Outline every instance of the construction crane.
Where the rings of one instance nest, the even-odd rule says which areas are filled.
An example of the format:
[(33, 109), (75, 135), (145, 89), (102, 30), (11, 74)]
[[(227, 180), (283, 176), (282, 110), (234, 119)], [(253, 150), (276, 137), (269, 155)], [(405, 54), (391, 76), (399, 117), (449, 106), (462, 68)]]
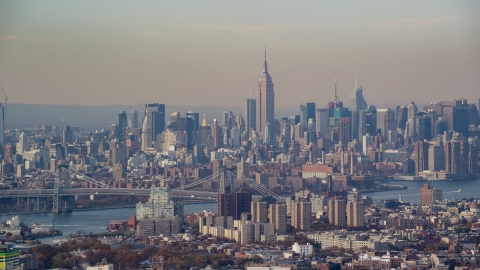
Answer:
[(5, 95), (5, 92), (2, 85), (2, 90), (4, 98), (5, 107), (4, 118), (4, 130), (8, 129), (7, 128), (7, 106), (8, 96)]

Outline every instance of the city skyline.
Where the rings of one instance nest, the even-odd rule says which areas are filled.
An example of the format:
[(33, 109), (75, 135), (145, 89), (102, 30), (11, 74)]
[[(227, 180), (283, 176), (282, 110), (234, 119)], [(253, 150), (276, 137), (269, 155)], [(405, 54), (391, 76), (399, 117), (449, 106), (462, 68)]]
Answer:
[[(155, 101), (167, 104), (207, 106), (217, 104), (240, 107), (249, 96), (249, 85), (257, 81), (264, 45), (268, 46), (270, 71), (275, 77), (276, 90), (275, 105), (279, 107), (297, 107), (300, 103), (311, 101), (321, 107), (332, 98), (334, 90), (334, 78), (337, 77), (339, 99), (347, 104), (355, 83), (355, 71), (358, 67), (358, 86), (363, 86), (363, 94), (369, 104), (399, 103), (404, 105), (412, 100), (419, 103), (460, 98), (477, 101), (480, 78), (475, 74), (480, 68), (479, 12), (478, 3), (472, 1), (463, 3), (433, 2), (413, 3), (386, 4), (374, 1), (375, 7), (356, 2), (323, 4), (312, 2), (291, 4), (266, 2), (253, 9), (253, 3), (212, 5), (207, 7), (195, 2), (171, 3), (167, 6), (155, 2), (133, 5), (127, 2), (114, 7), (105, 3), (87, 4), (52, 2), (48, 4), (7, 2), (0, 4), (0, 80), (11, 103), (104, 105), (109, 104), (139, 104)], [(264, 15), (263, 8), (268, 8), (270, 12)]]

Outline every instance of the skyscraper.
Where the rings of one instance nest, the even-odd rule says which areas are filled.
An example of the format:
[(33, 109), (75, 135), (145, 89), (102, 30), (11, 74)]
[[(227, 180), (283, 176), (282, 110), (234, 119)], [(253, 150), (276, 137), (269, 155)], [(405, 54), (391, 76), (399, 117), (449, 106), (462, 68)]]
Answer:
[(259, 77), (257, 85), (256, 102), (256, 132), (263, 133), (265, 127), (268, 121), (273, 125), (274, 121), (274, 85), (272, 81), (271, 77), (268, 72), (266, 56), (266, 50), (265, 52), (265, 56), (262, 75)]
[(415, 160), (415, 172), (418, 177), (418, 173), (425, 171), (423, 170), (428, 170), (428, 166), (429, 162), (428, 157), (429, 157), (428, 153), (429, 149), (429, 143), (421, 141), (419, 141), (414, 144), (414, 149), (413, 153)]
[(352, 127), (351, 123), (351, 119), (346, 117), (341, 117), (339, 120), (338, 130), (339, 142), (341, 142), (341, 143), (343, 147), (347, 147), (348, 143), (352, 141), (352, 133), (351, 131)]
[(139, 122), (138, 115), (138, 111), (132, 111), (132, 113), (131, 126), (132, 130), (136, 128), (139, 128)]
[(251, 129), (255, 130), (256, 128), (256, 100), (251, 98), (250, 98), (246, 100), (245, 99), (244, 108), (244, 113), (246, 125), (246, 129), (248, 133), (250, 135)]
[(274, 126), (273, 126), (272, 122), (267, 122), (265, 127), (264, 128), (264, 143), (269, 144), (274, 144), (275, 142), (274, 130)]
[(300, 105), (300, 120), (302, 124), (306, 127), (308, 124), (308, 120), (312, 118), (312, 119), (316, 120), (316, 116), (315, 114), (316, 108), (316, 104), (314, 103), (304, 103)]
[(363, 96), (363, 89), (361, 85), (360, 87), (356, 87), (350, 95), (350, 100), (351, 104), (350, 109), (351, 107), (351, 111), (356, 111), (363, 110), (367, 108), (367, 104)]
[(142, 151), (153, 148), (153, 142), (155, 139), (153, 136), (153, 124), (152, 117), (153, 119), (152, 113), (158, 109), (154, 107), (150, 107), (146, 106), (145, 109), (145, 114), (144, 121), (142, 127), (142, 148), (141, 146)]
[(144, 121), (142, 127), (142, 150), (145, 151), (145, 149), (153, 148), (154, 147), (153, 143), (156, 139), (157, 135), (162, 133), (165, 128), (165, 104), (152, 103), (154, 104), (145, 104), (145, 116)]
[(193, 131), (196, 132), (198, 131), (200, 125), (199, 118), (199, 113), (194, 111), (189, 111), (186, 113), (186, 117), (189, 118), (193, 119)]
[(327, 108), (316, 109), (316, 123), (317, 127), (316, 131), (319, 132), (320, 132), (321, 136), (325, 138), (328, 133), (329, 128), (330, 124), (329, 113)]
[(66, 144), (73, 143), (73, 133), (70, 127), (71, 126), (65, 126), (65, 127), (62, 133), (63, 144)]
[(376, 112), (376, 127), (381, 130), (382, 135), (387, 136), (389, 130), (395, 130), (395, 113), (392, 109), (388, 108), (386, 109), (377, 109)]
[(4, 108), (0, 103), (0, 147), (3, 147), (4, 143), (5, 143), (4, 138), (4, 119)]
[(118, 143), (122, 144), (125, 146), (126, 139), (127, 125), (127, 113), (124, 111), (122, 111), (119, 115), (118, 134), (115, 134), (117, 139)]

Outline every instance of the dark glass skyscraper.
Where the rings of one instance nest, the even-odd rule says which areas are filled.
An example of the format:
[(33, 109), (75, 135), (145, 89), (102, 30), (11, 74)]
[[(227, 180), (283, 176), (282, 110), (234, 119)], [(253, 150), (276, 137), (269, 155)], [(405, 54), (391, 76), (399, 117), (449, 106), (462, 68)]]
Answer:
[(245, 100), (244, 107), (244, 112), (246, 128), (247, 132), (250, 134), (251, 129), (255, 130), (256, 128), (256, 100), (251, 98)]
[(126, 134), (128, 122), (127, 117), (127, 113), (124, 111), (122, 111), (119, 115), (118, 130), (118, 134), (115, 134), (118, 141), (118, 143), (123, 144), (125, 145), (126, 139)]
[(316, 104), (314, 103), (305, 103), (300, 105), (300, 120), (305, 127), (308, 126), (308, 120), (311, 118), (315, 120), (316, 123), (316, 117), (315, 113), (316, 109)]
[(165, 104), (162, 104), (154, 103), (152, 104), (146, 104), (146, 107), (156, 107), (158, 111), (153, 111), (152, 114), (152, 120), (153, 124), (152, 131), (153, 140), (155, 140), (157, 135), (163, 132), (165, 128)]
[(199, 113), (194, 111), (189, 111), (186, 113), (186, 117), (194, 120), (193, 126), (193, 130), (194, 132), (198, 131), (200, 123), (199, 122)]

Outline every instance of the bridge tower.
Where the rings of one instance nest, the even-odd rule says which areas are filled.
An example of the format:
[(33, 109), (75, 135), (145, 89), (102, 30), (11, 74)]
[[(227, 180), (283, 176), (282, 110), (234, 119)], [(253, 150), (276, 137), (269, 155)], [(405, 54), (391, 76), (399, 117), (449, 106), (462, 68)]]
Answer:
[(232, 178), (233, 173), (231, 172), (234, 170), (223, 167), (220, 173), (219, 190), (219, 194), (234, 193), (235, 193), (235, 189), (233, 177)]
[(70, 188), (70, 175), (68, 169), (68, 165), (59, 165), (57, 168), (57, 175), (55, 179), (55, 183), (53, 193), (53, 202), (52, 213), (58, 214), (59, 213), (66, 213), (73, 212), (69, 202), (68, 198), (62, 196), (62, 190), (65, 188)]

